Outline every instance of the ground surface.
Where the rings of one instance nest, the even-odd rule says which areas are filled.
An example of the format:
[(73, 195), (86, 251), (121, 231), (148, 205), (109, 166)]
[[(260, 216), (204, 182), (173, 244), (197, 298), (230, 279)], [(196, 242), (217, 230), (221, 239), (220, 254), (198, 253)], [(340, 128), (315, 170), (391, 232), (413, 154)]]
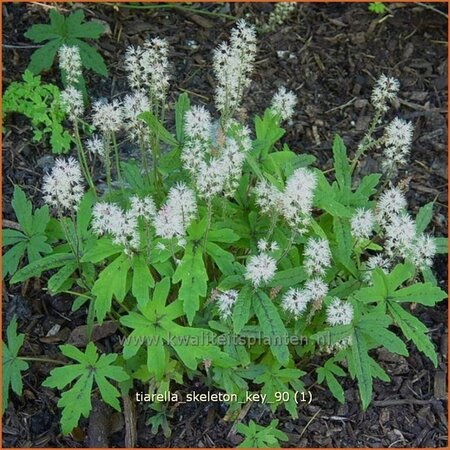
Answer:
[[(413, 121), (416, 129), (411, 163), (400, 177), (409, 183), (408, 197), (413, 213), (421, 205), (436, 199), (436, 209), (432, 225), (435, 235), (446, 235), (447, 225), (447, 22), (445, 17), (434, 10), (411, 4), (389, 4), (391, 14), (383, 19), (368, 11), (365, 4), (331, 4), (301, 4), (285, 25), (260, 37), (258, 62), (246, 103), (250, 115), (263, 109), (278, 86), (285, 85), (296, 91), (299, 98), (298, 111), (285, 139), (297, 152), (308, 152), (317, 156), (321, 167), (330, 166), (330, 142), (334, 133), (340, 133), (352, 151), (362, 135), (371, 114), (368, 100), (374, 79), (382, 72), (400, 78), (402, 85), (400, 100), (396, 107), (403, 118)], [(345, 386), (346, 405), (339, 405), (324, 388), (315, 386), (312, 376), (305, 379), (314, 397), (312, 404), (299, 409), (299, 419), (293, 420), (281, 413), (281, 429), (288, 433), (290, 447), (446, 447), (447, 431), (445, 388), (447, 353), (447, 308), (443, 303), (434, 310), (416, 310), (418, 315), (428, 326), (439, 355), (437, 370), (411, 345), (408, 359), (383, 353), (377, 355), (393, 381), (389, 384), (375, 382), (374, 403), (362, 413), (354, 384), (348, 381)], [(95, 97), (124, 94), (125, 88), (121, 58), (127, 45), (140, 43), (146, 36), (159, 35), (168, 38), (172, 48), (174, 99), (181, 90), (189, 91), (192, 101), (200, 103), (212, 98), (211, 50), (226, 37), (234, 21), (212, 16), (196, 15), (176, 10), (133, 10), (102, 5), (76, 5), (84, 8), (87, 16), (106, 22), (110, 31), (96, 43), (110, 67), (112, 81), (90, 76), (91, 93)], [(39, 386), (52, 367), (36, 362), (25, 378), (25, 393), (21, 399), (12, 394), (9, 408), (4, 416), (3, 445), (9, 447), (86, 447), (86, 421), (72, 438), (59, 435), (55, 394)], [(85, 320), (85, 312), (70, 313), (71, 299), (62, 297), (52, 298), (43, 292), (38, 281), (20, 288), (3, 284), (3, 319), (6, 324), (14, 313), (18, 313), (20, 330), (26, 334), (25, 354), (57, 356), (57, 345), (65, 341), (70, 331)], [(232, 423), (222, 421), (226, 410), (218, 405), (192, 404), (177, 408), (171, 421), (173, 436), (167, 439), (162, 434), (152, 435), (146, 421), (150, 411), (138, 408), (138, 446), (159, 447), (229, 447), (238, 443), (227, 437)], [(49, 146), (33, 144), (28, 121), (10, 116), (6, 121), (8, 129), (3, 142), (3, 198), (4, 218), (13, 219), (10, 203), (13, 183), (21, 185), (37, 205), (42, 201), (39, 189), (43, 171), (53, 164)], [(32, 52), (23, 34), (31, 24), (46, 22), (46, 5), (3, 4), (3, 86), (20, 78)], [(203, 4), (204, 9), (263, 21), (274, 7), (270, 4)], [(116, 415), (111, 422), (110, 446), (124, 446), (123, 418)], [(252, 407), (247, 416), (264, 423), (270, 422), (270, 412)], [(445, 289), (446, 258), (436, 259), (437, 278)], [(377, 154), (372, 154), (362, 170), (377, 170)], [(46, 336), (55, 323), (62, 327), (56, 336)], [(56, 73), (48, 72), (43, 79), (55, 82)], [(433, 3), (435, 9), (446, 13), (446, 5)], [(179, 390), (192, 390), (192, 385), (187, 385)], [(112, 345), (106, 338), (102, 345)]]

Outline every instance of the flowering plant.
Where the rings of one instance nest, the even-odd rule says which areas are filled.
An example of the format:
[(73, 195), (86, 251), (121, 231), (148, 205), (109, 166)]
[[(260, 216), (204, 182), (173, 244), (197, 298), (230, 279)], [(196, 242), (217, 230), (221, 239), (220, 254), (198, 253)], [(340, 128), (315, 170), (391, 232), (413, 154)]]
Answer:
[[(58, 223), (46, 229), (54, 251), (33, 261), (13, 274), (12, 284), (52, 271), (47, 285), (52, 294), (69, 292), (75, 296), (73, 310), (86, 306), (89, 338), (95, 323), (102, 324), (106, 317), (119, 323), (122, 338), (113, 354), (99, 357), (92, 343), (84, 353), (66, 344), (61, 351), (81, 364), (55, 369), (45, 385), (62, 389), (74, 384), (61, 398), (63, 431), (68, 432), (91, 410), (90, 394), (95, 379), (103, 399), (116, 409), (120, 409), (115, 381), (125, 393), (133, 388), (133, 383), (143, 383), (151, 393), (169, 392), (171, 381), (182, 382), (184, 376), (200, 376), (206, 384), (232, 395), (241, 403), (250, 389), (260, 391), (273, 410), (282, 405), (296, 418), (298, 395), (304, 399), (303, 371), (309, 358), (320, 354), (322, 365), (316, 368), (318, 383), (326, 383), (335, 398), (345, 401), (340, 379), (347, 374), (358, 383), (362, 407), (367, 408), (371, 400), (373, 379), (390, 380), (370, 350), (381, 347), (404, 356), (409, 353), (405, 341), (411, 341), (437, 365), (437, 357), (425, 326), (409, 311), (411, 302), (431, 306), (447, 297), (439, 287), (431, 271), (434, 254), (446, 252), (447, 241), (424, 233), (432, 217), (432, 203), (421, 208), (415, 220), (409, 215), (403, 187), (392, 185), (399, 167), (406, 163), (412, 141), (413, 125), (398, 118), (379, 131), (382, 119), (399, 91), (398, 80), (381, 75), (372, 92), (374, 119), (351, 160), (343, 140), (336, 135), (332, 147), (334, 165), (330, 176), (313, 166), (314, 156), (296, 153), (280, 142), (289, 126), (297, 101), (294, 94), (281, 87), (262, 116), (255, 116), (253, 131), (247, 124), (241, 107), (257, 52), (254, 28), (239, 20), (228, 43), (222, 43), (213, 54), (213, 67), (217, 82), (215, 100), (217, 118), (205, 106), (193, 105), (185, 93), (176, 101), (174, 131), (168, 130), (169, 48), (165, 40), (156, 38), (126, 52), (125, 64), (132, 93), (123, 98), (93, 103), (91, 119), (97, 133), (83, 143), (80, 130), (84, 109), (83, 97), (76, 87), (70, 85), (61, 93), (77, 147), (78, 158), (59, 159), (43, 180), (44, 199), (53, 210)], [(357, 177), (358, 163), (365, 153), (375, 148), (383, 148), (383, 172)], [(121, 158), (120, 138), (124, 137), (136, 145), (136, 160)], [(95, 157), (101, 161), (106, 183), (101, 182), (103, 175), (92, 171)], [(81, 68), (72, 64), (67, 80), (78, 79)], [(239, 402), (229, 403), (232, 410), (239, 408)], [(72, 400), (83, 397), (82, 405)]]

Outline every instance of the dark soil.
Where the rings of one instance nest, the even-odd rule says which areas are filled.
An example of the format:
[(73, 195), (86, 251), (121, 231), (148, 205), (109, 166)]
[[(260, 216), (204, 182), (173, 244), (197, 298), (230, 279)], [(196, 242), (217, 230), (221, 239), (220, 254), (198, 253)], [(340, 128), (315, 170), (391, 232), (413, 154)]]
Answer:
[[(341, 133), (351, 152), (362, 137), (371, 115), (368, 99), (375, 79), (383, 72), (402, 80), (400, 100), (392, 113), (414, 122), (416, 132), (410, 164), (399, 176), (409, 187), (408, 197), (413, 214), (424, 203), (437, 200), (431, 231), (437, 235), (447, 235), (447, 20), (439, 11), (447, 13), (447, 3), (433, 3), (429, 9), (413, 4), (388, 4), (391, 13), (383, 19), (367, 10), (367, 4), (301, 4), (287, 22), (274, 31), (260, 36), (258, 59), (252, 85), (245, 102), (249, 116), (264, 109), (278, 86), (285, 85), (297, 92), (300, 106), (284, 140), (296, 151), (315, 154), (322, 168), (330, 167), (330, 143), (334, 133)], [(365, 413), (361, 410), (356, 385), (350, 381), (345, 382), (346, 405), (340, 405), (325, 388), (316, 385), (312, 375), (304, 379), (313, 396), (312, 404), (299, 407), (299, 419), (293, 420), (282, 411), (275, 415), (281, 420), (280, 428), (289, 434), (289, 447), (445, 447), (447, 443), (447, 306), (442, 304), (433, 309), (416, 308), (417, 315), (429, 328), (439, 356), (437, 369), (413, 346), (409, 345), (410, 356), (405, 358), (379, 351), (378, 359), (391, 377), (391, 383), (375, 382), (374, 401)], [(86, 17), (100, 20), (108, 24), (108, 32), (96, 44), (106, 60), (111, 74), (107, 80), (89, 74), (87, 82), (93, 97), (120, 95), (126, 90), (121, 58), (127, 45), (140, 43), (145, 37), (157, 35), (168, 38), (172, 48), (173, 74), (173, 102), (181, 90), (189, 93), (194, 103), (209, 103), (214, 95), (210, 53), (217, 44), (228, 37), (233, 21), (213, 16), (197, 15), (174, 9), (138, 10), (91, 4), (79, 4), (72, 6), (85, 8)], [(3, 420), (3, 446), (8, 447), (82, 447), (87, 445), (88, 422), (83, 420), (73, 436), (63, 437), (59, 431), (59, 413), (56, 394), (40, 385), (52, 368), (47, 364), (33, 363), (24, 380), (24, 395), (20, 398), (13, 394)], [(53, 298), (43, 292), (44, 283), (36, 281), (20, 286), (3, 285), (3, 324), (7, 324), (14, 313), (19, 316), (19, 329), (27, 335), (23, 353), (58, 358), (58, 345), (66, 341), (71, 330), (85, 321), (85, 312), (70, 313), (72, 299), (61, 296)], [(226, 410), (223, 405), (193, 403), (173, 408), (172, 436), (166, 439), (161, 432), (154, 436), (146, 423), (151, 411), (137, 404), (137, 445), (143, 447), (233, 447), (240, 441), (228, 436), (232, 423), (223, 420)], [(49, 145), (32, 143), (29, 123), (21, 117), (7, 117), (3, 144), (3, 210), (5, 219), (15, 220), (10, 204), (13, 184), (20, 184), (37, 206), (41, 203), (40, 184), (43, 171), (53, 163)], [(31, 24), (47, 22), (47, 6), (26, 4), (3, 4), (3, 87), (21, 77), (33, 50), (23, 34)], [(254, 20), (265, 20), (274, 6), (268, 3), (202, 4), (201, 8)], [(125, 434), (122, 415), (112, 415), (110, 445), (116, 447), (125, 446)], [(447, 258), (438, 257), (434, 269), (442, 288), (447, 286)], [(268, 423), (274, 415), (253, 405), (244, 420), (251, 418), (261, 423)], [(370, 154), (360, 171), (377, 171), (380, 155)], [(203, 388), (194, 381), (178, 387), (181, 393)], [(45, 81), (59, 80), (57, 71), (43, 74)], [(110, 349), (116, 344), (106, 337), (98, 344)], [(61, 330), (54, 336), (46, 336), (57, 323)], [(67, 4), (56, 7), (66, 9), (73, 7)], [(313, 373), (314, 365), (304, 369)]]

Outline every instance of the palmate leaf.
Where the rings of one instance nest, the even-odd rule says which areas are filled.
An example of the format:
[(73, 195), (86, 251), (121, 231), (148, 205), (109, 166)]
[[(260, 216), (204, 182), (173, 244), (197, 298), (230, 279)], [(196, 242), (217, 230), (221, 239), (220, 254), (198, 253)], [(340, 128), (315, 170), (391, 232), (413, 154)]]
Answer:
[(181, 286), (179, 292), (179, 298), (182, 302), (184, 311), (190, 324), (192, 324), (195, 314), (200, 309), (200, 297), (206, 297), (208, 277), (204, 264), (201, 245), (196, 242), (189, 242), (186, 247), (184, 255), (173, 276), (173, 282), (177, 283), (181, 282)]
[(118, 400), (120, 394), (116, 387), (112, 385), (108, 379), (118, 382), (126, 381), (129, 377), (122, 367), (113, 364), (117, 357), (117, 354), (98, 355), (95, 345), (90, 341), (84, 353), (72, 345), (60, 345), (61, 352), (67, 357), (77, 361), (77, 364), (68, 365), (53, 369), (47, 379), (43, 382), (43, 386), (54, 388), (63, 389), (77, 379), (74, 385), (62, 394), (57, 406), (63, 409), (61, 420), (63, 434), (69, 434), (77, 425), (81, 416), (88, 417), (92, 407), (91, 403), (92, 391), (94, 383), (98, 386), (102, 399), (116, 410), (120, 411), (120, 405)]
[(23, 344), (24, 338), (24, 334), (17, 334), (17, 321), (15, 316), (11, 321), (7, 328), (6, 334), (7, 336), (7, 343), (2, 342), (2, 415), (8, 405), (9, 393), (10, 386), (16, 394), (21, 395), (23, 389), (22, 372), (28, 369), (28, 365), (26, 362), (19, 358), (18, 354)]
[(235, 366), (237, 362), (217, 347), (210, 344), (213, 336), (212, 332), (206, 329), (193, 327), (184, 327), (177, 324), (175, 320), (183, 315), (183, 307), (180, 299), (166, 306), (166, 300), (171, 287), (170, 278), (166, 277), (155, 285), (151, 301), (142, 306), (138, 305), (139, 312), (133, 312), (121, 318), (121, 324), (133, 330), (124, 344), (124, 359), (131, 359), (142, 346), (147, 350), (147, 370), (158, 379), (166, 372), (166, 349), (172, 348), (184, 364), (191, 370), (195, 370), (200, 362), (209, 358), (214, 364), (220, 367), (230, 367)]
[(107, 76), (107, 68), (102, 57), (95, 48), (86, 43), (83, 39), (97, 39), (104, 31), (104, 26), (98, 22), (84, 22), (84, 13), (82, 9), (71, 13), (67, 18), (54, 9), (50, 10), (50, 24), (37, 24), (32, 26), (25, 34), (27, 38), (37, 43), (48, 41), (44, 46), (35, 51), (32, 55), (28, 69), (36, 75), (52, 67), (58, 49), (63, 45), (79, 46), (82, 63), (87, 69), (91, 69), (103, 76)]
[(259, 425), (252, 420), (250, 420), (248, 426), (240, 422), (237, 426), (237, 431), (245, 436), (244, 441), (237, 447), (242, 448), (280, 448), (279, 440), (287, 442), (289, 439), (285, 433), (277, 429), (278, 420), (272, 420), (270, 424), (266, 427)]
[[(304, 386), (300, 379), (306, 373), (296, 368), (281, 368), (280, 363), (274, 362), (268, 366), (263, 365), (261, 374), (253, 378), (252, 381), (257, 384), (264, 384), (260, 393), (266, 396), (265, 402), (271, 405), (272, 411), (275, 411), (277, 407), (282, 402), (293, 418), (297, 418), (298, 414), (295, 399), (295, 391), (303, 391)], [(289, 394), (287, 401), (278, 397), (280, 392), (281, 394), (285, 392)], [(290, 387), (294, 389), (293, 391)]]
[(47, 242), (47, 237), (45, 233), (46, 228), (50, 220), (48, 206), (44, 206), (35, 210), (33, 214), (31, 201), (27, 200), (25, 193), (19, 186), (15, 186), (12, 203), (21, 231), (10, 229), (3, 230), (3, 246), (14, 245), (3, 257), (3, 276), (9, 275), (14, 275), (22, 258), (27, 255), (29, 264), (38, 261), (44, 254), (52, 253), (52, 248)]
[(316, 369), (318, 383), (322, 383), (325, 379), (330, 390), (333, 395), (340, 403), (344, 404), (345, 400), (344, 391), (336, 376), (340, 376), (341, 377), (345, 376), (345, 373), (341, 367), (336, 364), (333, 357), (325, 362), (324, 366)]
[[(411, 279), (415, 270), (413, 266), (409, 264), (398, 264), (388, 275), (379, 269), (374, 270), (373, 275), (373, 286), (360, 289), (353, 294), (356, 300), (363, 303), (378, 303), (386, 306), (388, 312), (394, 321), (395, 324), (399, 326), (407, 340), (412, 340), (419, 350), (429, 357), (434, 364), (437, 365), (437, 358), (433, 344), (427, 335), (427, 328), (422, 322), (404, 309), (400, 304), (410, 302), (423, 304), (429, 306), (433, 306), (447, 297), (446, 293), (431, 282), (419, 283), (398, 289), (403, 283)], [(395, 345), (398, 351), (399, 347), (392, 340), (392, 336), (388, 337), (386, 334), (386, 344)], [(380, 323), (375, 323), (372, 325), (376, 328)], [(375, 330), (371, 334), (381, 331)], [(385, 346), (389, 349), (388, 345)]]

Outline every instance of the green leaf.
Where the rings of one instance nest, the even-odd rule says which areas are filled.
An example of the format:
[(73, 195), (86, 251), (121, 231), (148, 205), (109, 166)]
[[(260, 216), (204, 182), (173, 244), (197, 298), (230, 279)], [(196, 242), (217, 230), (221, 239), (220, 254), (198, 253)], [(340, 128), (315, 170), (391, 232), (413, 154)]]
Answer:
[(381, 174), (374, 173), (363, 177), (355, 192), (351, 195), (351, 204), (355, 206), (360, 206), (365, 207), (369, 200), (369, 198), (377, 192), (376, 187), (378, 184), (381, 177)]
[(80, 51), (80, 55), (83, 66), (94, 71), (100, 75), (106, 77), (108, 76), (108, 72), (107, 67), (102, 56), (97, 51), (95, 48), (85, 42), (78, 39), (71, 39), (66, 41), (68, 45), (74, 45), (78, 46)]
[(32, 224), (33, 234), (45, 234), (45, 231), (50, 220), (49, 209), (47, 205), (44, 205), (43, 207), (35, 209), (33, 217)]
[(364, 316), (358, 323), (357, 326), (360, 331), (369, 336), (380, 346), (384, 346), (388, 351), (399, 354), (399, 355), (408, 356), (409, 354), (404, 342), (393, 333), (386, 328), (390, 324), (391, 320), (388, 316), (373, 313)]
[(263, 118), (256, 116), (255, 119), (255, 125), (256, 139), (254, 142), (254, 147), (256, 151), (256, 155), (265, 158), (274, 144), (285, 134), (284, 130), (278, 126), (279, 119), (268, 108), (264, 114)]
[(32, 55), (27, 69), (33, 73), (38, 74), (51, 68), (57, 52), (62, 43), (61, 39), (56, 39), (49, 42), (42, 47), (36, 50)]
[(333, 216), (333, 228), (336, 240), (336, 246), (334, 249), (334, 257), (336, 261), (340, 263), (355, 277), (357, 276), (357, 270), (355, 264), (351, 259), (353, 242), (352, 237), (350, 223), (347, 219), (339, 218), (341, 217)]
[(419, 209), (419, 211), (416, 217), (416, 222), (415, 220), (416, 228), (416, 233), (418, 234), (423, 233), (431, 221), (433, 216), (433, 212), (434, 202), (430, 202)]
[(110, 238), (102, 238), (95, 241), (94, 242), (92, 247), (88, 249), (81, 259), (81, 262), (88, 262), (97, 263), (102, 261), (109, 257), (122, 252), (124, 248), (118, 245), (114, 244)]
[(56, 368), (52, 370), (49, 377), (41, 385), (48, 387), (63, 389), (77, 379), (74, 385), (63, 393), (58, 403), (59, 408), (63, 408), (61, 420), (63, 434), (69, 434), (78, 424), (80, 417), (88, 417), (92, 408), (91, 401), (93, 385), (95, 381), (99, 389), (102, 399), (114, 408), (120, 411), (120, 405), (118, 401), (121, 393), (110, 383), (109, 379), (120, 383), (130, 378), (122, 368), (113, 364), (117, 357), (116, 353), (98, 356), (96, 346), (90, 341), (84, 354), (73, 345), (64, 345), (60, 347), (64, 355), (79, 363)]
[(448, 252), (448, 238), (440, 237), (436, 238), (434, 238), (434, 242), (436, 246), (436, 253), (439, 254), (447, 254)]
[(78, 266), (78, 262), (74, 261), (64, 266), (49, 279), (47, 284), (48, 288), (52, 294), (56, 293), (60, 290), (62, 286), (73, 273), (74, 273)]
[(201, 246), (196, 243), (189, 242), (185, 249), (185, 253), (173, 276), (173, 283), (177, 283), (181, 281), (181, 286), (179, 292), (179, 298), (183, 303), (183, 308), (190, 325), (192, 324), (195, 314), (200, 309), (200, 297), (206, 297), (208, 277), (204, 264)]
[(438, 302), (448, 297), (447, 296), (446, 292), (436, 286), (434, 286), (430, 283), (418, 283), (399, 290), (392, 294), (390, 298), (394, 301), (402, 303), (403, 302), (411, 302), (418, 303), (429, 306), (434, 306)]
[(24, 281), (30, 278), (36, 277), (40, 277), (42, 272), (62, 266), (72, 262), (75, 260), (75, 256), (70, 253), (57, 253), (50, 255), (33, 262), (16, 272), (10, 281), (12, 284)]
[(186, 92), (179, 96), (177, 101), (175, 105), (175, 115), (176, 131), (177, 141), (183, 145), (185, 136), (184, 133), (184, 126), (185, 116), (186, 112), (190, 109), (190, 101), (189, 97)]
[(59, 39), (60, 35), (51, 25), (45, 24), (35, 24), (26, 32), (24, 34), (25, 37), (35, 42), (36, 43), (40, 43), (52, 39)]
[(259, 322), (263, 335), (268, 340), (272, 352), (275, 357), (281, 364), (286, 365), (289, 360), (289, 351), (287, 345), (287, 331), (277, 309), (274, 304), (266, 294), (262, 291), (255, 291), (253, 298), (253, 307)]
[(102, 323), (106, 315), (110, 310), (113, 297), (115, 297), (117, 301), (121, 302), (124, 300), (127, 290), (127, 278), (128, 272), (131, 266), (131, 262), (127, 255), (121, 254), (101, 272), (92, 289), (92, 294), (96, 297), (95, 302), (95, 311), (100, 324)]
[(43, 254), (52, 252), (52, 247), (46, 242), (47, 238), (45, 235), (40, 234), (36, 234), (30, 237), (28, 242), (27, 249), (28, 261), (31, 263), (40, 259), (41, 257), (41, 253)]
[(22, 379), (22, 372), (28, 369), (28, 364), (18, 356), (20, 350), (23, 344), (24, 338), (24, 334), (17, 334), (17, 321), (15, 316), (11, 321), (7, 328), (6, 334), (7, 336), (7, 343), (2, 342), (2, 415), (8, 405), (9, 393), (10, 386), (14, 392), (19, 395), (22, 395), (23, 386)]
[(349, 193), (351, 188), (351, 170), (350, 165), (348, 159), (346, 147), (343, 140), (339, 135), (335, 135), (332, 148), (333, 148), (334, 167), (336, 179), (339, 185), (342, 192)]
[(27, 200), (26, 196), (22, 189), (19, 186), (15, 185), (14, 190), (12, 205), (18, 221), (21, 227), (26, 234), (31, 235), (33, 230), (32, 206), (31, 202)]
[(84, 15), (83, 10), (77, 10), (68, 17), (66, 21), (67, 25), (68, 34), (72, 37), (90, 39), (96, 39), (100, 37), (102, 33), (104, 33), (105, 29), (104, 25), (97, 21), (91, 21), (83, 24), (84, 19)]
[(404, 335), (408, 340), (412, 340), (419, 350), (425, 354), (433, 363), (436, 368), (438, 364), (437, 357), (433, 343), (427, 335), (428, 330), (422, 322), (408, 312), (398, 304), (394, 302), (388, 302), (388, 310), (394, 321), (401, 329)]
[(142, 255), (138, 255), (133, 258), (133, 270), (132, 293), (136, 298), (140, 306), (144, 306), (150, 299), (149, 294), (149, 289), (154, 287), (154, 280), (149, 268), (145, 261), (145, 259)]
[(353, 329), (353, 325), (339, 325), (327, 328), (323, 331), (317, 332), (310, 337), (314, 340), (320, 344), (330, 346), (344, 339), (348, 338), (351, 334)]
[(232, 230), (233, 229), (225, 228), (220, 228), (222, 229), (214, 230), (214, 229), (209, 231), (208, 236), (208, 241), (213, 242), (228, 243), (232, 243), (237, 241), (240, 239), (239, 235)]
[(238, 334), (247, 323), (250, 317), (250, 312), (252, 301), (253, 291), (250, 285), (245, 285), (240, 291), (237, 299), (233, 308), (232, 318), (234, 330), (234, 332)]
[(20, 231), (12, 229), (3, 229), (2, 232), (2, 246), (9, 246), (28, 239), (27, 238), (21, 231)]
[(218, 245), (212, 242), (207, 242), (206, 247), (206, 251), (211, 257), (215, 263), (219, 268), (223, 275), (230, 275), (235, 272), (233, 264), (235, 260), (233, 254), (224, 250)]
[(294, 286), (306, 280), (307, 276), (305, 270), (301, 267), (293, 267), (285, 270), (277, 271), (275, 275), (268, 284), (269, 287), (281, 287), (286, 288)]
[(5, 278), (8, 274), (13, 275), (16, 271), (21, 260), (25, 253), (27, 246), (27, 242), (19, 242), (10, 249), (3, 255), (2, 262), (2, 274)]
[(368, 354), (367, 347), (364, 337), (361, 332), (361, 331), (356, 328), (353, 333), (352, 339), (351, 350), (352, 361), (354, 365), (356, 377), (358, 381), (358, 387), (363, 408), (365, 410), (371, 402), (372, 394), (372, 375), (370, 359)]
[(172, 146), (178, 146), (178, 142), (172, 134), (168, 131), (166, 129), (161, 123), (151, 112), (147, 111), (148, 112), (141, 113), (138, 117), (146, 122), (150, 129), (155, 133), (157, 137), (161, 139), (166, 143)]

